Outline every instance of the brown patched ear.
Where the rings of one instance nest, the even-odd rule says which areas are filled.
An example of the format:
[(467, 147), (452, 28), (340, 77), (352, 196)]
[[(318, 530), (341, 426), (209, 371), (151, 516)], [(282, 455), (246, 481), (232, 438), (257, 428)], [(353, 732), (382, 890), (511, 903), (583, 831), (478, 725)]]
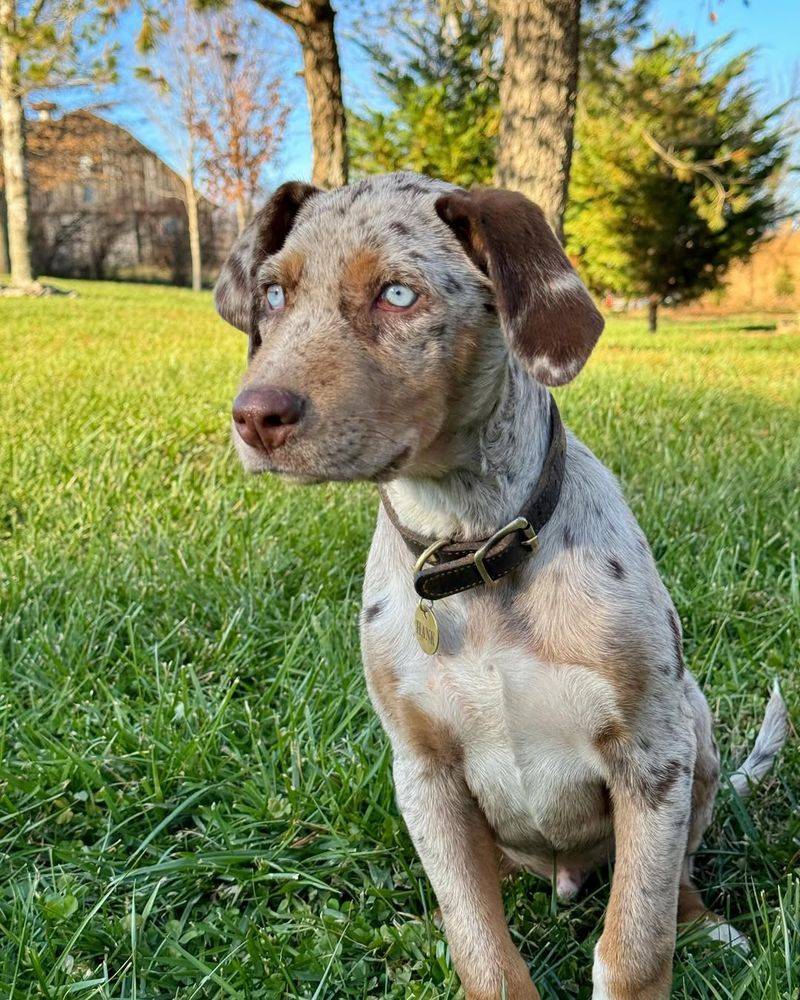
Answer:
[(260, 209), (236, 240), (218, 278), (215, 288), (215, 304), (218, 312), (227, 322), (250, 335), (251, 340), (258, 335), (259, 296), (256, 286), (256, 274), (264, 260), (281, 249), (294, 223), (297, 212), (306, 199), (318, 192), (319, 188), (300, 182), (288, 182), (279, 187), (265, 206)]
[(501, 322), (511, 347), (540, 382), (550, 386), (561, 385), (576, 376), (588, 358), (604, 326), (604, 321), (584, 285), (571, 265), (540, 208), (520, 194), (506, 190), (477, 188), (469, 191), (456, 191), (440, 197), (436, 203), (437, 215), (448, 225), (473, 261), (492, 281)]

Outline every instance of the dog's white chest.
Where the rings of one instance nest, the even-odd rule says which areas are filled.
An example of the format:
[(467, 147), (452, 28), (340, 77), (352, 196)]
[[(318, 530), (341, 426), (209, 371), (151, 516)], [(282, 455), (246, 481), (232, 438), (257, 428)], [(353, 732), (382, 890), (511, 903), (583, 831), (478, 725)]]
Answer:
[(523, 847), (564, 846), (575, 833), (575, 827), (602, 779), (601, 761), (591, 739), (616, 712), (613, 693), (608, 684), (594, 672), (579, 666), (560, 667), (542, 663), (527, 649), (486, 643), (452, 656), (445, 655), (427, 660), (425, 683), (414, 692), (424, 713), (445, 722), (463, 748), (465, 779), (502, 843)]
[(457, 745), (466, 781), (501, 844), (519, 849), (518, 854), (552, 855), (552, 849), (563, 852), (596, 839), (603, 803), (604, 763), (594, 743), (599, 732), (619, 718), (614, 689), (599, 673), (579, 664), (559, 665), (543, 661), (524, 639), (525, 629), (514, 625), (513, 590), (503, 587), (445, 599), (434, 606), (441, 639), (437, 654), (427, 656), (416, 642), (414, 620), (417, 602), (407, 580), (384, 571), (385, 553), (373, 548), (375, 613), (362, 630), (366, 668), (373, 696), (398, 753), (423, 751), (443, 733)]

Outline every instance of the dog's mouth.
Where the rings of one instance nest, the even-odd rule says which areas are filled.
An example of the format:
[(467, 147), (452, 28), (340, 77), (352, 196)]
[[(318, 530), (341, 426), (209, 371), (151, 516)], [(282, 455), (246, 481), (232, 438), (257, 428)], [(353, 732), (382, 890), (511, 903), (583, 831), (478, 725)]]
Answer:
[(361, 481), (380, 483), (389, 481), (401, 470), (411, 451), (410, 446), (403, 448), (388, 462), (372, 472), (361, 469), (299, 469), (282, 466), (273, 459), (267, 458), (263, 471), (277, 476), (285, 482), (297, 485), (311, 485), (334, 481), (348, 482)]
[(258, 450), (242, 442), (234, 428), (233, 435), (237, 452), (246, 472), (253, 475), (271, 474), (292, 485), (311, 485), (334, 481), (346, 482), (361, 481), (380, 483), (390, 480), (401, 470), (412, 452), (412, 445), (401, 445), (388, 460), (372, 468), (362, 453), (345, 457), (339, 462), (314, 462), (314, 456), (295, 454), (289, 444), (269, 452)]

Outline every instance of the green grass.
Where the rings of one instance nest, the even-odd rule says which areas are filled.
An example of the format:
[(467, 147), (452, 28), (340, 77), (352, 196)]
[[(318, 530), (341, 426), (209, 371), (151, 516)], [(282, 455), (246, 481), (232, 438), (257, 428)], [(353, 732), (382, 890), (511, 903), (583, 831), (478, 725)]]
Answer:
[[(245, 352), (245, 339), (214, 318), (209, 296), (145, 287), (76, 283), (80, 298), (0, 302), (0, 997), (5, 998), (445, 998), (460, 994), (444, 943), (431, 918), (435, 902), (394, 805), (386, 741), (367, 701), (359, 660), (356, 624), (361, 575), (377, 499), (363, 486), (296, 490), (243, 476), (228, 443), (228, 411)], [(800, 465), (800, 335), (759, 331), (758, 317), (679, 323), (666, 318), (658, 337), (647, 336), (641, 321), (613, 320), (584, 376), (557, 395), (566, 420), (618, 475), (651, 543), (685, 625), (687, 658), (711, 699), (727, 771), (741, 760), (757, 729), (773, 675), (779, 675), (795, 719), (799, 708), (798, 488)], [(797, 998), (800, 985), (800, 754), (790, 744), (772, 778), (744, 805), (724, 790), (698, 866), (707, 901), (752, 938), (750, 961), (692, 934), (680, 939), (674, 979), (677, 998)], [(609, 889), (603, 874), (574, 905), (558, 905), (546, 884), (525, 876), (506, 888), (513, 931), (545, 998), (589, 998), (591, 958)]]

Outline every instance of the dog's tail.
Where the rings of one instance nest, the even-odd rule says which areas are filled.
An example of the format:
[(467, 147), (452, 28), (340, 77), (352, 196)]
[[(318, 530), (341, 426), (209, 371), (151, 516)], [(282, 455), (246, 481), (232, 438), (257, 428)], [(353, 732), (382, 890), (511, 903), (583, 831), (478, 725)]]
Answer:
[(788, 711), (776, 679), (754, 747), (742, 765), (730, 776), (729, 781), (739, 796), (745, 798), (772, 768), (775, 759), (786, 741), (789, 731), (789, 718)]

